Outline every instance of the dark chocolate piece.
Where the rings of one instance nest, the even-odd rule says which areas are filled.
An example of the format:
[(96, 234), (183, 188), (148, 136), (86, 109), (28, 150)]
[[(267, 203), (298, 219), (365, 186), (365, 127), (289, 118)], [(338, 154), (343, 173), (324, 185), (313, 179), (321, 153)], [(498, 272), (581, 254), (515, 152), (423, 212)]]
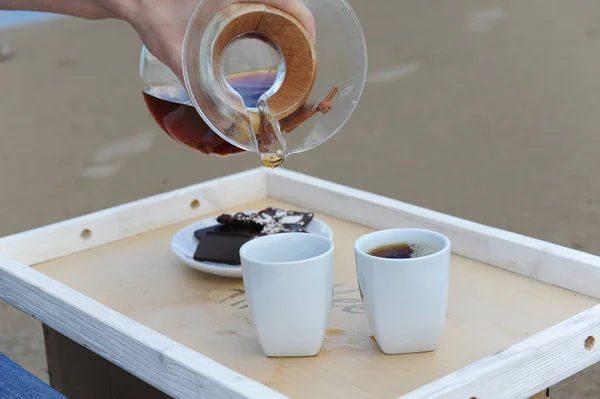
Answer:
[(194, 259), (197, 261), (204, 261), (234, 265), (240, 265), (241, 263), (239, 252), (241, 247), (253, 238), (248, 236), (238, 235), (206, 234), (206, 236), (202, 237), (194, 255)]
[(239, 234), (251, 236), (258, 234), (262, 231), (262, 226), (253, 224), (249, 225), (241, 223), (231, 223), (227, 224), (221, 225), (214, 230), (214, 233), (223, 234)]
[(233, 215), (225, 214), (218, 217), (217, 221), (225, 226), (230, 226), (234, 229), (238, 226), (243, 225), (252, 230), (256, 229), (256, 231), (266, 235), (285, 232), (306, 232), (305, 227), (312, 221), (314, 214), (309, 212), (287, 211), (275, 208), (269, 207), (255, 214), (239, 213)]
[(219, 224), (198, 230), (194, 232), (195, 237), (200, 240), (208, 234), (236, 235), (241, 235), (250, 237), (254, 237), (260, 235), (260, 231), (263, 229), (260, 225), (258, 229), (253, 226), (249, 226), (244, 224), (238, 223), (234, 224), (229, 224), (223, 225)]
[(248, 215), (241, 212), (234, 215), (223, 214), (217, 218), (217, 222), (227, 226), (244, 226), (249, 229), (255, 230), (259, 233), (262, 229), (262, 225), (255, 220), (256, 216), (254, 215)]
[(226, 237), (229, 236), (240, 236), (244, 237), (253, 238), (258, 237), (263, 235), (265, 234), (259, 233), (250, 234), (246, 232), (236, 232), (234, 231), (228, 232), (210, 231), (206, 234), (209, 235), (217, 235)]
[(222, 214), (216, 219), (219, 224), (198, 230), (194, 233), (199, 242), (194, 258), (198, 261), (206, 261), (236, 265), (240, 265), (239, 250), (242, 245), (256, 237), (264, 235), (291, 232), (307, 232), (305, 228), (314, 219), (314, 214), (309, 212), (287, 211), (270, 207), (257, 212), (248, 214), (240, 212), (232, 215), (228, 214)]
[(199, 240), (200, 240), (204, 237), (210, 232), (217, 230), (217, 229), (222, 226), (218, 224), (203, 229), (197, 230), (194, 233), (195, 237)]

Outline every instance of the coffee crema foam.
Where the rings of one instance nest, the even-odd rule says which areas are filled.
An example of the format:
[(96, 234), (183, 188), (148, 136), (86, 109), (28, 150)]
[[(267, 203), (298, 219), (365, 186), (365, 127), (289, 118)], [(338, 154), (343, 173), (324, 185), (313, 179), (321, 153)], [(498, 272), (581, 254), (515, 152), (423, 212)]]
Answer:
[(395, 244), (384, 245), (374, 248), (368, 252), (370, 255), (382, 258), (393, 259), (400, 259), (419, 258), (434, 254), (442, 249), (439, 246), (432, 243), (417, 241), (408, 241)]
[(410, 258), (417, 258), (426, 256), (431, 255), (435, 253), (440, 251), (440, 247), (434, 244), (422, 242), (412, 242), (408, 241), (406, 243), (410, 249), (411, 253), (410, 254)]

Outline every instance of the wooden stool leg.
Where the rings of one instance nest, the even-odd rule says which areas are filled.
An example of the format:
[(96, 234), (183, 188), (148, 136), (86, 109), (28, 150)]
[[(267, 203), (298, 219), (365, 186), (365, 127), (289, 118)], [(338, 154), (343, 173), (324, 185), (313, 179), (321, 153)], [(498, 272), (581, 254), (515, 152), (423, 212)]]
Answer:
[(85, 398), (96, 399), (111, 399), (109, 365), (107, 361), (50, 328), (43, 325), (50, 384), (54, 389), (71, 399)]
[(52, 387), (70, 399), (128, 399), (132, 398), (157, 399), (166, 399), (170, 397), (162, 392), (91, 351), (45, 325), (43, 326), (50, 383)]
[(530, 399), (546, 399), (550, 398), (550, 388), (549, 388), (544, 391), (537, 394), (529, 398)]

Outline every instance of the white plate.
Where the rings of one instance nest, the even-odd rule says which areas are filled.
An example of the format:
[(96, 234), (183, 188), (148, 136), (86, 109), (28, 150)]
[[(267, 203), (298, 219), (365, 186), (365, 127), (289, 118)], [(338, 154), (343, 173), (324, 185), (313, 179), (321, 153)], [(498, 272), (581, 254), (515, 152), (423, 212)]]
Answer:
[[(189, 267), (208, 273), (224, 277), (233, 278), (242, 278), (242, 270), (241, 265), (231, 265), (220, 263), (196, 261), (193, 257), (199, 242), (194, 233), (195, 231), (218, 224), (216, 218), (209, 218), (197, 222), (187, 226), (174, 235), (171, 241), (171, 249), (180, 260)], [(318, 234), (332, 239), (332, 230), (326, 223), (314, 217), (305, 229), (309, 233)], [(256, 211), (246, 211), (246, 213), (252, 212), (256, 213)]]

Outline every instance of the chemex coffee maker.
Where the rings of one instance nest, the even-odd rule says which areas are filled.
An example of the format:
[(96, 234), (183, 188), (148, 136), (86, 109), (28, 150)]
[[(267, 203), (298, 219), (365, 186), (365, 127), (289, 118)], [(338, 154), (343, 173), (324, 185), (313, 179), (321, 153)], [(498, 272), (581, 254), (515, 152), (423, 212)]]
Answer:
[(287, 12), (274, 6), (275, 2), (267, 0), (250, 1), (202, 0), (191, 17), (186, 31), (182, 53), (184, 83), (145, 48), (142, 49), (140, 73), (145, 86), (143, 94), (149, 110), (163, 130), (177, 141), (199, 152), (223, 156), (249, 151), (257, 153), (265, 167), (278, 167), (291, 154), (299, 153), (320, 145), (340, 130), (355, 109), (365, 84), (367, 65), (366, 44), (358, 19), (345, 0), (296, 0), (314, 23), (314, 31)]

